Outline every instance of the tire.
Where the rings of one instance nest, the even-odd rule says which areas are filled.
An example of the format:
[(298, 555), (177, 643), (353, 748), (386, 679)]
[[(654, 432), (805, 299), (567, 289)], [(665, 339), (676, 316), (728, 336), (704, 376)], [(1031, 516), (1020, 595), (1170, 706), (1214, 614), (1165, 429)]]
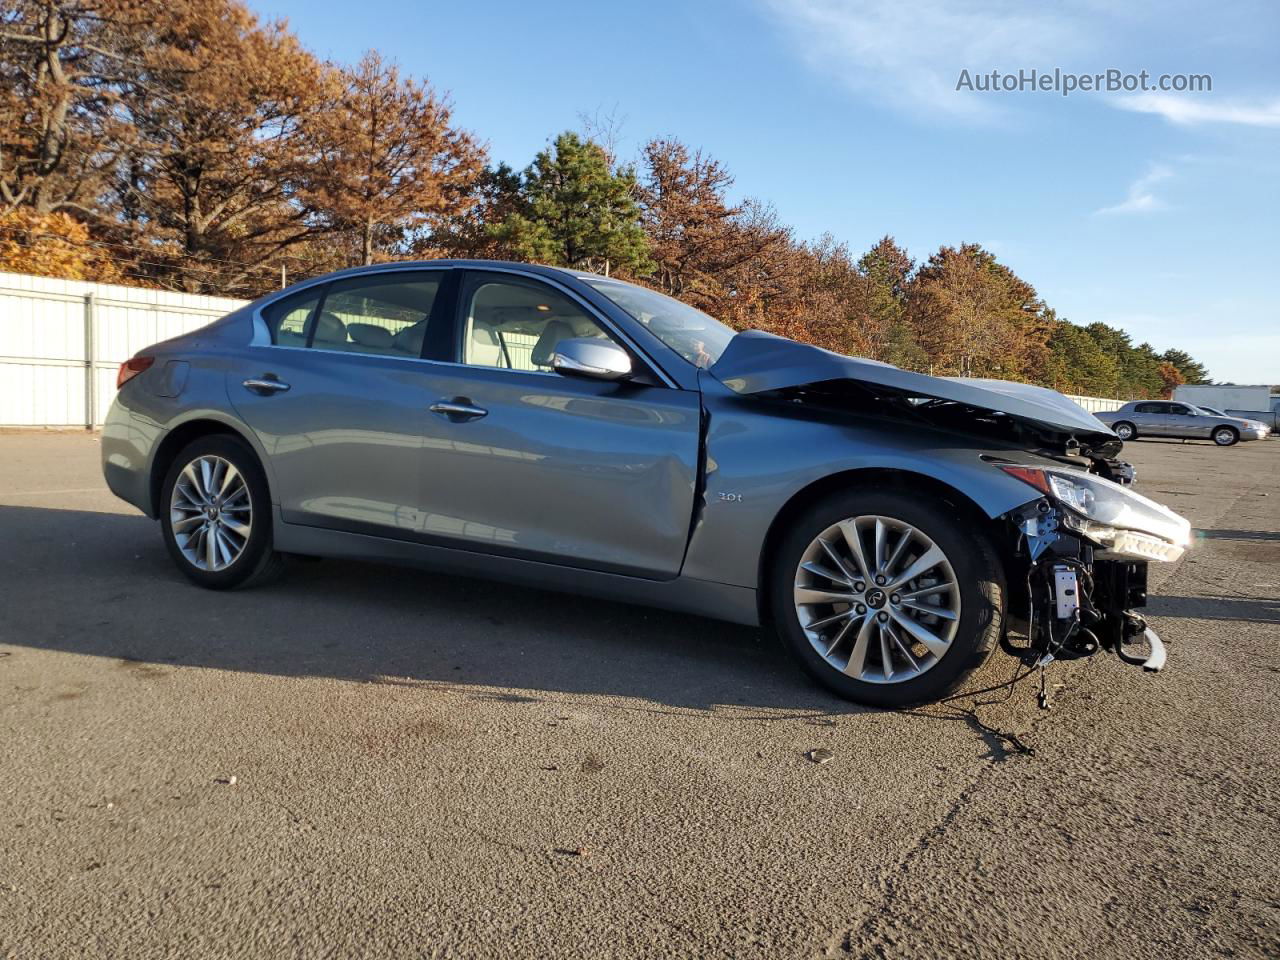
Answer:
[[(266, 476), (254, 452), (242, 439), (220, 433), (196, 439), (177, 455), (165, 476), (159, 505), (160, 519), (165, 545), (178, 568), (193, 582), (205, 588), (223, 590), (255, 586), (269, 581), (281, 571), (284, 558), (272, 548), (271, 503)], [(217, 531), (210, 548), (210, 529)], [(205, 487), (214, 492), (206, 497)], [(247, 537), (237, 532), (248, 529)], [(211, 471), (206, 475), (201, 464)]]
[[(942, 698), (979, 667), (1001, 640), (1006, 592), (1003, 569), (984, 529), (926, 491), (893, 493), (857, 487), (817, 501), (791, 523), (770, 558), (766, 587), (774, 626), (783, 644), (813, 678), (840, 697), (875, 707), (899, 708)], [(866, 565), (873, 567), (879, 527), (883, 526), (885, 568), (892, 572), (881, 590), (872, 571), (864, 578), (850, 546), (849, 526), (856, 530)], [(931, 558), (930, 545), (940, 551), (944, 561), (924, 567), (897, 592), (889, 592), (893, 580)], [(825, 596), (824, 589), (851, 598), (851, 602), (807, 602)], [(845, 558), (840, 569), (820, 538)], [(946, 607), (949, 619), (924, 612), (930, 608)], [(909, 541), (898, 558), (897, 540), (906, 532)], [(843, 584), (814, 572), (844, 574)], [(823, 650), (847, 624), (845, 637)], [(861, 669), (851, 667), (861, 643)], [(882, 665), (887, 641), (891, 670)], [(918, 641), (921, 627), (931, 646)], [(913, 600), (908, 593), (929, 594)]]
[(1238, 442), (1239, 438), (1239, 433), (1233, 427), (1218, 427), (1213, 430), (1212, 438), (1215, 444), (1221, 446), (1231, 446)]
[(1135, 426), (1127, 421), (1122, 421), (1113, 425), (1112, 429), (1120, 440), (1127, 441), (1137, 438), (1137, 432)]

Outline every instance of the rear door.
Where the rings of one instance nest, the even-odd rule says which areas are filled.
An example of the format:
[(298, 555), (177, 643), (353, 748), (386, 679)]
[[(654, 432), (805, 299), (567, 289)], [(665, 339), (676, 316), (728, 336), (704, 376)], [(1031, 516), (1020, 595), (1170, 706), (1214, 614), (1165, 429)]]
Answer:
[(228, 395), (243, 420), (254, 430), (269, 456), (274, 494), (284, 521), (384, 535), (399, 535), (417, 530), (424, 429), (429, 401), (441, 393), (440, 367), (421, 358), (446, 348), (454, 270), (377, 271), (335, 281), (267, 306), (261, 314), (272, 342), (250, 346), (238, 359), (227, 380)]
[(567, 337), (596, 336), (620, 340), (607, 321), (569, 290), (521, 274), (468, 270), (461, 286), (453, 338), (453, 363), (432, 380), (439, 412), (430, 414), (425, 431), (422, 531), (451, 546), (664, 580), (679, 574), (690, 529), (699, 461), (701, 395), (666, 385), (629, 346), (639, 375), (629, 383), (566, 377), (551, 371), (555, 343)]
[(1139, 434), (1147, 436), (1167, 436), (1169, 428), (1166, 412), (1167, 404), (1160, 402), (1145, 402), (1137, 404), (1134, 408), (1132, 419)]

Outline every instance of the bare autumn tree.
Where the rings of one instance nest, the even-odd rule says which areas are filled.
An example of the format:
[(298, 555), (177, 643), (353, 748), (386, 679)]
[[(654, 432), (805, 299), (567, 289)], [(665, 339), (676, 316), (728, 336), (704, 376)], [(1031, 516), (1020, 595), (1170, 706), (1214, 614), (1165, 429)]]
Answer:
[(522, 191), (522, 177), (506, 163), (482, 170), (472, 188), (469, 203), (442, 217), (429, 236), (416, 238), (412, 249), (415, 256), (427, 258), (438, 256), (500, 260), (515, 260), (520, 255), (500, 228), (511, 217), (529, 215), (529, 201)]
[(730, 266), (724, 270), (722, 277), (723, 292), (711, 312), (738, 329), (755, 328), (805, 341), (804, 330), (807, 320), (799, 306), (809, 262), (805, 248), (795, 240), (792, 230), (781, 221), (773, 207), (757, 200), (748, 200), (734, 219), (730, 241), (738, 252)]
[(744, 207), (730, 204), (725, 197), (734, 179), (719, 162), (668, 137), (649, 141), (642, 150), (643, 179), (640, 184), (643, 223), (655, 268), (649, 282), (664, 292), (702, 307), (714, 305), (726, 294), (725, 284), (729, 272), (755, 253), (736, 221)]
[(858, 260), (857, 268), (864, 281), (865, 301), (860, 323), (866, 356), (912, 369), (919, 369), (927, 365), (927, 359), (908, 320), (906, 310), (906, 294), (916, 264), (891, 236), (885, 235)]
[(959, 247), (943, 247), (922, 266), (911, 281), (906, 300), (908, 316), (936, 372), (955, 375), (1017, 379), (1038, 379), (1044, 367), (1050, 328), (1043, 316), (1043, 306), (1034, 289), (978, 244), (964, 244)]
[(138, 10), (133, 0), (10, 0), (0, 12), (0, 208), (28, 207), (41, 217), (65, 211), (89, 218), (97, 217), (103, 170), (109, 165), (114, 92), (127, 54), (122, 30)]
[(869, 344), (865, 322), (867, 311), (867, 282), (858, 271), (847, 246), (826, 233), (816, 241), (803, 245), (798, 252), (796, 292), (785, 305), (787, 312), (797, 315), (790, 335), (818, 346), (848, 355), (869, 355)]
[(644, 225), (656, 270), (648, 282), (741, 328), (756, 327), (837, 349), (856, 350), (857, 340), (850, 327), (851, 301), (857, 294), (857, 278), (846, 249), (827, 237), (809, 245), (798, 243), (770, 206), (750, 199), (736, 204), (727, 197), (734, 180), (724, 165), (670, 137), (648, 141), (642, 152), (643, 177), (640, 186)]
[(241, 288), (266, 258), (308, 238), (320, 229), (310, 211), (297, 200), (297, 186), (306, 174), (307, 158), (298, 149), (300, 124), (320, 105), (323, 70), (281, 23), (261, 24), (239, 0), (170, 0), (164, 6), (152, 6), (152, 17), (134, 33), (141, 61), (121, 90), (120, 106), (132, 133), (119, 163), (114, 188), (122, 229), (120, 238), (139, 245), (150, 263), (171, 256), (183, 288), (215, 287), (223, 294)]
[(332, 78), (323, 109), (316, 112), (306, 125), (306, 142), (316, 161), (303, 197), (310, 206), (322, 212), (335, 232), (352, 237), (360, 263), (368, 264), (414, 232), (462, 215), (475, 201), (475, 191), (485, 168), (485, 150), (470, 134), (453, 126), (450, 102), (425, 83), (401, 76), (397, 67), (370, 50), (356, 66), (339, 70)]

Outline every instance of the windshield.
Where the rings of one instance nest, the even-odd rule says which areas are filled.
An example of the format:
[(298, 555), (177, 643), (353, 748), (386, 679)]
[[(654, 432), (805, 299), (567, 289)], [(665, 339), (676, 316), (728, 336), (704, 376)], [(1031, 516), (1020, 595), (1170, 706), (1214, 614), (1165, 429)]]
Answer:
[(716, 362), (735, 335), (735, 331), (707, 314), (668, 296), (626, 282), (591, 276), (580, 276), (581, 280), (591, 286), (648, 329), (664, 343), (688, 361), (700, 367), (709, 367)]

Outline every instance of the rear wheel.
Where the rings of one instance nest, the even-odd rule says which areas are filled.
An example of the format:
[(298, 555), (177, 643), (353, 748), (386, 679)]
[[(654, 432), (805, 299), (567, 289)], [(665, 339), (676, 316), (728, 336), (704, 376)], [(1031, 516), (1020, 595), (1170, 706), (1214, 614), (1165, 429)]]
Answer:
[(955, 510), (924, 494), (911, 495), (852, 489), (818, 502), (796, 519), (780, 543), (770, 571), (769, 594), (777, 630), (791, 652), (814, 678), (841, 697), (876, 706), (895, 708), (941, 698), (981, 664), (1000, 639), (1004, 599), (1003, 573), (988, 539), (978, 525), (956, 515)]
[(1137, 434), (1136, 430), (1133, 424), (1124, 421), (1116, 423), (1113, 427), (1113, 431), (1120, 440), (1125, 441), (1133, 439)]
[(229, 589), (263, 583), (280, 571), (283, 560), (272, 548), (270, 499), (265, 475), (253, 451), (242, 440), (225, 434), (198, 438), (180, 452), (167, 473), (161, 493), (161, 522), (165, 543), (177, 567), (196, 584), (213, 589)]
[(1220, 446), (1229, 446), (1235, 444), (1239, 439), (1239, 434), (1234, 428), (1228, 427), (1219, 427), (1214, 429), (1213, 436), (1214, 443)]

